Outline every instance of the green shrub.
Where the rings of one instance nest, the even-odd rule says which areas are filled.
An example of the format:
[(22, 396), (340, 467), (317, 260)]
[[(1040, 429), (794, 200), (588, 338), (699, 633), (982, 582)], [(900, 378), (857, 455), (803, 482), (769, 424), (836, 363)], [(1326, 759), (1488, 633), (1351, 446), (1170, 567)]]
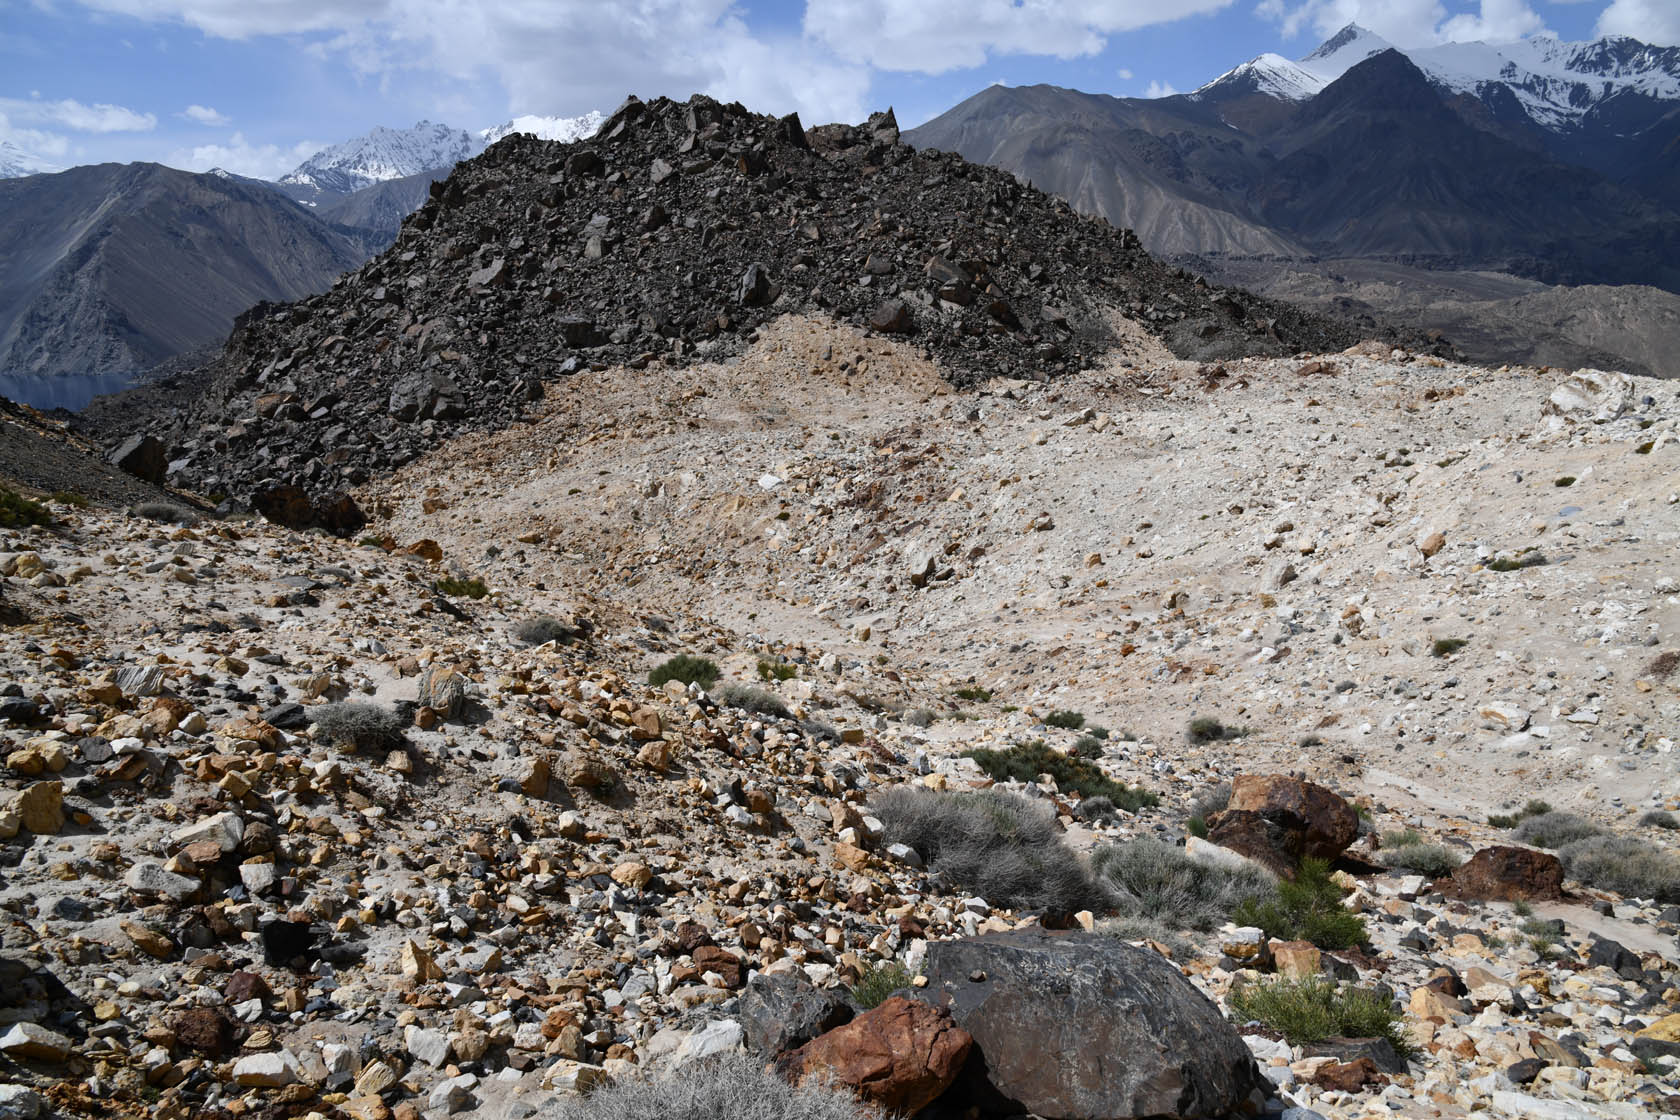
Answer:
[(1568, 487), (1574, 484), (1577, 480), (1575, 476), (1569, 476), (1565, 475), (1554, 480), (1554, 486), (1561, 488)]
[(1092, 872), (1116, 899), (1115, 909), (1122, 917), (1149, 918), (1174, 929), (1208, 931), (1227, 921), (1241, 903), (1270, 896), (1278, 886), (1273, 876), (1255, 867), (1233, 868), (1193, 860), (1179, 847), (1148, 838), (1101, 846), (1091, 855)]
[[(1109, 729), (1100, 725), (1088, 724), (1084, 729), (1086, 734), (1099, 740), (1106, 741), (1110, 739), (1111, 733)], [(1129, 738), (1129, 736), (1123, 735), (1122, 738)]]
[(792, 679), (797, 675), (797, 667), (790, 663), (764, 660), (758, 660), (757, 669), (760, 679), (767, 682), (774, 681), (784, 681)]
[(1189, 834), (1205, 839), (1208, 834), (1207, 819), (1213, 815), (1227, 808), (1230, 800), (1232, 790), (1229, 782), (1220, 782), (1204, 791), (1193, 800), (1186, 826)]
[(991, 690), (978, 686), (968, 686), (956, 690), (954, 695), (961, 700), (972, 702), (989, 702), (994, 694)]
[(1030, 783), (1037, 782), (1039, 774), (1050, 774), (1061, 792), (1076, 792), (1083, 796), (1106, 796), (1116, 805), (1131, 812), (1159, 802), (1157, 796), (1139, 788), (1129, 787), (1108, 777), (1092, 762), (1055, 751), (1039, 739), (1002, 750), (977, 749), (966, 752), (995, 781), (1015, 780)]
[(522, 621), (515, 626), (513, 632), (515, 638), (524, 643), (535, 646), (553, 642), (568, 644), (575, 636), (574, 630), (554, 617), (545, 615)]
[(1209, 828), (1204, 818), (1193, 816), (1186, 821), (1186, 830), (1189, 835), (1202, 839), (1207, 839), (1209, 832)]
[(1095, 759), (1103, 757), (1105, 750), (1103, 741), (1096, 736), (1087, 734), (1080, 737), (1071, 748), (1071, 752), (1074, 756), (1084, 759)]
[(1226, 725), (1216, 718), (1210, 717), (1194, 717), (1189, 722), (1187, 729), (1188, 738), (1193, 743), (1203, 743), (1235, 739), (1247, 734), (1247, 729)]
[(697, 684), (703, 688), (708, 688), (719, 679), (720, 671), (716, 664), (706, 658), (685, 654), (670, 658), (649, 673), (648, 684), (657, 687), (674, 680), (687, 684)]
[(713, 700), (722, 705), (777, 718), (788, 718), (791, 714), (785, 702), (778, 696), (766, 690), (734, 682), (730, 682), (719, 686), (710, 693)]
[(0, 488), (0, 525), (8, 528), (28, 525), (39, 526), (50, 525), (53, 521), (52, 513), (41, 503), (6, 488)]
[(1088, 872), (1085, 862), (1065, 845), (1052, 808), (1045, 802), (999, 791), (947, 792), (897, 785), (879, 792), (871, 802), (872, 811), (883, 822), (886, 842), (906, 844), (919, 854), (927, 868), (954, 889), (972, 892), (995, 906), (1062, 913), (1105, 908), (1106, 898)]
[(1468, 640), (1460, 638), (1443, 638), (1434, 641), (1431, 648), (1432, 657), (1443, 658), (1457, 652), (1468, 644)]
[(913, 978), (908, 969), (902, 964), (895, 960), (876, 963), (868, 967), (851, 990), (854, 1000), (861, 1009), (869, 1010), (878, 1006), (895, 991), (909, 987)]
[(1604, 830), (1597, 824), (1576, 815), (1564, 812), (1552, 811), (1536, 815), (1527, 816), (1517, 825), (1512, 835), (1517, 842), (1541, 848), (1558, 849), (1575, 842), (1602, 834)]
[(1403, 1058), (1411, 1058), (1418, 1052), (1390, 998), (1381, 993), (1355, 986), (1341, 986), (1320, 977), (1301, 980), (1274, 979), (1240, 987), (1232, 992), (1229, 1003), (1234, 1013), (1243, 1021), (1257, 1021), (1280, 1032), (1291, 1045), (1304, 1045), (1334, 1037), (1385, 1038)]
[(451, 598), (464, 597), (479, 601), (489, 595), (489, 589), (482, 579), (476, 577), (464, 578), (449, 576), (435, 581), (433, 586), (438, 593)]
[(1522, 808), (1511, 814), (1494, 814), (1489, 816), (1488, 823), (1495, 828), (1514, 829), (1525, 819), (1553, 812), (1553, 807), (1543, 800), (1535, 799), (1526, 803)]
[(1641, 816), (1639, 823), (1644, 826), (1670, 830), (1680, 829), (1680, 820), (1675, 817), (1673, 813), (1662, 810), (1649, 810)]
[(1646, 899), (1665, 904), (1680, 902), (1680, 857), (1639, 837), (1601, 834), (1584, 837), (1564, 846), (1557, 852), (1568, 876), (1591, 887), (1612, 891), (1624, 897)]
[(1081, 713), (1069, 710), (1058, 710), (1050, 713), (1045, 719), (1046, 725), (1050, 727), (1069, 730), (1077, 730), (1083, 727), (1086, 718)]
[(1555, 947), (1562, 939), (1561, 920), (1528, 917), (1519, 927), (1522, 933), (1527, 937), (1529, 946), (1537, 952), (1545, 953)]
[(1260, 927), (1268, 937), (1283, 940), (1306, 940), (1323, 949), (1343, 949), (1367, 943), (1368, 935), (1363, 918), (1347, 910), (1341, 903), (1341, 890), (1331, 878), (1328, 862), (1311, 858), (1303, 860), (1295, 881), (1279, 880), (1275, 894), (1268, 898), (1247, 900), (1238, 904), (1232, 919), (1242, 925)]
[(68, 490), (56, 490), (50, 496), (51, 501), (77, 508), (87, 508), (90, 504), (89, 498), (79, 492)]
[(392, 749), (402, 744), (408, 721), (396, 710), (380, 705), (361, 702), (345, 702), (322, 705), (307, 711), (319, 735), (339, 746), (354, 749)]

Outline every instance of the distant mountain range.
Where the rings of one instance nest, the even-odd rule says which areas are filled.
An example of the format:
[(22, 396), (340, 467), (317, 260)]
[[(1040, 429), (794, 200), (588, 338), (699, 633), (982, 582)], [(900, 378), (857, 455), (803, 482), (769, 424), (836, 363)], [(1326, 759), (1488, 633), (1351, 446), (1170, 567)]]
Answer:
[(1402, 53), (1358, 26), (1349, 26), (1298, 62), (1266, 54), (1216, 78), (1192, 93), (1151, 100), (1117, 98), (1046, 86), (990, 88), (906, 135), (909, 141), (1001, 167), (1136, 232), (1155, 253), (1202, 257), (1356, 257), (1438, 268), (1490, 268), (1554, 283), (1644, 283), (1680, 292), (1680, 48), (1657, 48), (1623, 38), (1576, 44), (1538, 38), (1505, 45), (1450, 44)]
[(85, 166), (47, 175), (19, 149), (0, 141), (0, 395), (42, 407), (80, 407), (92, 394), (111, 391), (170, 357), (223, 341), (238, 314), (260, 301), (289, 301), (327, 288), (337, 277), (390, 245), (405, 218), (425, 201), (432, 182), (447, 177), (455, 164), (514, 132), (568, 140), (594, 132), (602, 117), (593, 113), (579, 118), (521, 117), (475, 134), (424, 121), (407, 130), (381, 128), (319, 152), (276, 183), (216, 170), (197, 174), (151, 164)]

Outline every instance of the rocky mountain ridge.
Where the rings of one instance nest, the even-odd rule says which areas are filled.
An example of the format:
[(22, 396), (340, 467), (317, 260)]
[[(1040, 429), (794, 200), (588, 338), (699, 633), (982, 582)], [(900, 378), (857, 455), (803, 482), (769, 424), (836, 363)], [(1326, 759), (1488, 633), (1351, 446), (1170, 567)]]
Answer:
[(956, 384), (999, 374), (1037, 378), (1085, 368), (1124, 342), (1121, 323), (1137, 324), (1183, 355), (1210, 359), (1347, 345), (1370, 330), (1204, 284), (1147, 256), (1130, 232), (1080, 218), (1063, 203), (956, 156), (920, 153), (902, 144), (890, 112), (861, 127), (801, 125), (698, 97), (687, 103), (628, 101), (590, 141), (564, 145), (511, 136), (439, 183), (390, 249), (324, 294), (288, 307), (259, 307), (242, 319), (220, 362), (90, 409), (86, 420), (114, 441), (143, 427), (166, 444), (177, 481), (246, 499), (294, 523), (315, 519), (349, 531), (359, 516), (334, 497), (378, 472), (410, 460), (450, 432), (512, 424), (554, 379), (614, 361), (666, 369), (737, 352), (773, 317), (796, 309), (816, 309), (889, 335), (909, 336), (944, 363)]

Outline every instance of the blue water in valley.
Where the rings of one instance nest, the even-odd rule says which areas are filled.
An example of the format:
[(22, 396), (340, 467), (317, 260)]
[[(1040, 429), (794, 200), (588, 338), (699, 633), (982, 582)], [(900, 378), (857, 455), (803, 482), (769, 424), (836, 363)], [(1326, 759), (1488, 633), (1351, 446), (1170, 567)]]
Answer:
[(96, 396), (112, 393), (131, 387), (136, 381), (135, 375), (118, 373), (48, 376), (0, 374), (0, 395), (44, 411), (59, 407), (73, 411), (84, 407)]

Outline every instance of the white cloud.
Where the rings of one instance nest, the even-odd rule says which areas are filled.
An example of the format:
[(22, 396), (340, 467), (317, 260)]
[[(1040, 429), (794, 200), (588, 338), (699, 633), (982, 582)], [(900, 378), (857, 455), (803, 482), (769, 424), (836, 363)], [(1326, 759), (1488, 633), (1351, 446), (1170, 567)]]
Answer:
[(1146, 88), (1144, 96), (1150, 99), (1161, 98), (1175, 95), (1179, 92), (1173, 85), (1157, 80), (1151, 80)]
[(1672, 0), (1614, 0), (1598, 18), (1597, 35), (1624, 35), (1655, 45), (1680, 46), (1680, 6)]
[(996, 55), (1025, 54), (1070, 58), (1100, 53), (1111, 34), (1223, 9), (1234, 0), (1182, 0), (1169, 7), (1152, 0), (807, 0), (804, 25), (807, 34), (831, 46), (840, 56), (885, 70), (932, 73), (977, 66)]
[(231, 123), (231, 118), (213, 108), (195, 104), (191, 104), (179, 114), (185, 118), (201, 124), (213, 126), (224, 126)]
[(103, 103), (87, 105), (72, 99), (54, 101), (33, 99), (0, 98), (0, 110), (10, 118), (28, 124), (56, 126), (78, 131), (100, 133), (135, 131), (151, 131), (158, 122), (153, 114), (136, 112), (121, 106)]
[(1354, 22), (1402, 48), (1425, 46), (1450, 41), (1506, 41), (1546, 32), (1544, 20), (1526, 0), (1480, 0), (1477, 13), (1451, 14), (1439, 0), (1307, 0), (1292, 6), (1285, 0), (1262, 0), (1255, 10), (1262, 16), (1279, 22), (1286, 37), (1293, 37), (1306, 30), (1324, 38)]
[(1117, 76), (1123, 80), (1132, 80), (1135, 76), (1131, 69), (1122, 67), (1116, 71)]
[(289, 172), (327, 145), (317, 141), (306, 140), (287, 147), (271, 144), (251, 144), (241, 132), (235, 131), (225, 144), (207, 144), (174, 152), (163, 160), (166, 164), (186, 170), (199, 172), (220, 168), (240, 175), (273, 180)]
[(48, 131), (18, 127), (14, 125), (6, 113), (0, 111), (0, 143), (9, 144), (15, 153), (21, 154), (21, 162), (27, 166), (45, 169), (54, 169), (62, 165), (70, 151), (69, 141), (62, 135)]

